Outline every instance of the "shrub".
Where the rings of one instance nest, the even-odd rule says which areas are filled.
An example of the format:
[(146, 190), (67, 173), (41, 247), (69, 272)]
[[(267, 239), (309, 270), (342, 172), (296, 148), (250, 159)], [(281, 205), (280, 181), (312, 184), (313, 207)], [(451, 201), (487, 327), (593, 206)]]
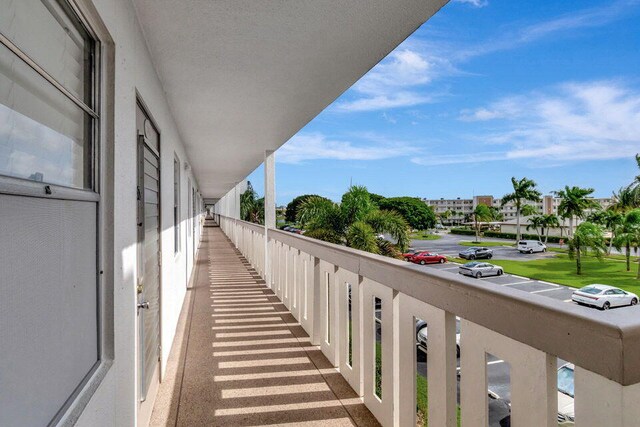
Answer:
[[(517, 236), (515, 233), (506, 233), (494, 231), (486, 231), (481, 234), (485, 237), (501, 238), (506, 239), (515, 240)], [(473, 235), (476, 233), (472, 230), (460, 228), (453, 228), (450, 232), (451, 234), (464, 235)], [(547, 241), (550, 243), (559, 243), (560, 239), (562, 239), (566, 242), (568, 239), (567, 235), (562, 237), (556, 236), (549, 236)], [(538, 236), (531, 234), (522, 234), (521, 237), (522, 239), (531, 240), (538, 240)], [(542, 240), (544, 241), (544, 237)]]

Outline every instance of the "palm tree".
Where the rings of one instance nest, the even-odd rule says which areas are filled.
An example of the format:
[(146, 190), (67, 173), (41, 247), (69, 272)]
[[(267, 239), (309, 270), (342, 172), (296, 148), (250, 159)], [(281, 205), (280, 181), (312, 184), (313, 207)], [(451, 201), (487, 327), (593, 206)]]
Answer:
[[(318, 197), (310, 197), (300, 204), (297, 213), (297, 221), (306, 231), (306, 236), (338, 244), (343, 244), (356, 249), (389, 256), (398, 256), (399, 252), (407, 249), (409, 242), (409, 226), (402, 216), (394, 211), (380, 210), (374, 202), (369, 198), (369, 194), (365, 187), (353, 186), (343, 196), (340, 204)], [(393, 245), (384, 239), (378, 237), (379, 234), (390, 234), (397, 243)]]
[(538, 236), (539, 241), (542, 241), (541, 235), (544, 235), (545, 221), (545, 217), (542, 215), (535, 215), (529, 219), (529, 223), (526, 227), (527, 231), (533, 228)]
[(517, 241), (519, 241), (521, 237), (520, 218), (523, 202), (528, 201), (537, 202), (541, 200), (541, 193), (536, 190), (536, 183), (532, 180), (525, 178), (518, 180), (513, 176), (511, 180), (514, 191), (502, 197), (502, 206), (503, 206), (510, 202), (514, 202), (516, 207), (517, 235)]
[(537, 210), (533, 205), (527, 204), (523, 204), (525, 205), (522, 205), (520, 213), (522, 217), (526, 217), (536, 215), (538, 211)]
[(569, 219), (569, 236), (573, 236), (573, 226), (575, 218), (583, 218), (587, 210), (591, 209), (595, 209), (599, 207), (598, 203), (589, 197), (595, 190), (591, 188), (583, 188), (575, 186), (571, 187), (565, 185), (565, 189), (556, 191), (553, 193), (561, 199), (558, 209), (560, 216), (565, 217)]
[(544, 243), (546, 244), (548, 240), (549, 232), (550, 228), (559, 227), (560, 227), (559, 219), (557, 215), (553, 214), (546, 214), (544, 215), (543, 216), (543, 226), (545, 230), (545, 234), (544, 232), (545, 238)]
[(264, 198), (258, 198), (256, 193), (250, 181), (248, 181), (246, 191), (240, 195), (240, 217), (242, 220), (260, 224), (264, 224)]
[(579, 276), (582, 272), (581, 254), (590, 250), (598, 259), (602, 259), (605, 248), (605, 243), (602, 229), (599, 225), (588, 222), (584, 222), (577, 227), (573, 236), (568, 242), (569, 252), (569, 257), (576, 260), (576, 271)]
[[(637, 248), (640, 244), (640, 209), (634, 209), (625, 215), (620, 225), (617, 226), (615, 230), (615, 237), (613, 240), (613, 245), (616, 249), (621, 250), (623, 246), (625, 248), (626, 266), (626, 270), (630, 271), (631, 247)], [(639, 261), (639, 265), (638, 278), (640, 278), (640, 258)]]
[(447, 210), (439, 214), (440, 219), (442, 224), (445, 225), (442, 223), (452, 217), (453, 212), (451, 210), (447, 209)]
[(613, 241), (615, 237), (615, 231), (618, 226), (622, 224), (623, 216), (622, 214), (610, 209), (605, 210), (601, 210), (595, 211), (588, 215), (587, 220), (602, 226), (605, 230), (610, 232), (611, 236), (609, 240), (609, 246), (606, 254), (610, 254), (613, 246)]
[(489, 207), (484, 204), (478, 204), (474, 210), (471, 214), (472, 219), (473, 219), (476, 238), (475, 242), (480, 242), (480, 228), (481, 222), (488, 221), (492, 219), (492, 212)]
[(634, 188), (633, 184), (628, 186), (620, 188), (617, 193), (613, 193), (612, 199), (615, 201), (607, 208), (616, 212), (623, 213), (635, 208), (640, 208), (640, 186), (636, 185)]
[(491, 206), (490, 205), (489, 209), (491, 213), (491, 220), (494, 221), (503, 221), (504, 219), (504, 214), (502, 213), (500, 208)]

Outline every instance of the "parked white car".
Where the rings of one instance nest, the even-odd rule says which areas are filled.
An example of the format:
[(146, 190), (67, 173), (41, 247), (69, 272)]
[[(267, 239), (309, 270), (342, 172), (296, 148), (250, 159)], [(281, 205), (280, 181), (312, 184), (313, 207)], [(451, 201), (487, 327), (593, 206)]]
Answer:
[(558, 414), (557, 418), (558, 422), (558, 426), (574, 426), (575, 411), (574, 402), (574, 364), (565, 364), (559, 368), (557, 372), (558, 404)]
[[(421, 320), (416, 322), (416, 328), (418, 329), (416, 338), (417, 340), (417, 346), (425, 352), (427, 351), (428, 333), (427, 323)], [(460, 333), (461, 329), (460, 324), (460, 318), (456, 317), (456, 351), (457, 357), (460, 357)]]
[(474, 261), (465, 264), (459, 267), (459, 274), (474, 277), (478, 279), (483, 277), (494, 276), (501, 276), (504, 272), (503, 268), (499, 266), (484, 262), (480, 262)]
[(634, 293), (628, 292), (612, 286), (597, 284), (593, 284), (582, 288), (573, 292), (571, 300), (581, 305), (586, 305), (606, 310), (612, 307), (625, 306), (629, 305), (632, 306), (637, 304), (639, 300), (638, 296)]
[(527, 253), (531, 254), (535, 252), (547, 252), (547, 246), (543, 243), (539, 241), (533, 240), (521, 240), (518, 242), (517, 249), (522, 253)]

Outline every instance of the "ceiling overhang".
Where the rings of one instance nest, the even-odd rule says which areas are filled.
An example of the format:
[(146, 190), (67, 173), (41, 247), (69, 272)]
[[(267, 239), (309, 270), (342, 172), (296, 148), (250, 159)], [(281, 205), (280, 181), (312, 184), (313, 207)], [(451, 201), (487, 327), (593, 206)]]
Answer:
[(382, 59), (448, 1), (446, 0), (208, 0), (133, 0), (154, 63), (162, 83), (202, 194), (206, 197), (220, 197), (263, 162), (265, 150), (276, 150)]

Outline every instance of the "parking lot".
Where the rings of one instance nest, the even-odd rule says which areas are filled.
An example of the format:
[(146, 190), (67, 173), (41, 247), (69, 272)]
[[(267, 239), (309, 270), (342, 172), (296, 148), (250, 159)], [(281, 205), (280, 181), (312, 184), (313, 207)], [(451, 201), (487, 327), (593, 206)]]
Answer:
[[(561, 301), (571, 303), (571, 295), (574, 289), (563, 285), (533, 279), (506, 273), (501, 276), (494, 276), (477, 279), (471, 279), (520, 290), (524, 292), (533, 293)], [(506, 401), (510, 402), (510, 367), (507, 362), (488, 354), (487, 363), (487, 376), (489, 389)], [(416, 250), (426, 250), (444, 255), (448, 258), (457, 257), (459, 252), (466, 248), (458, 243), (464, 240), (470, 240), (471, 236), (443, 235), (441, 239), (432, 241), (414, 240), (411, 247)], [(553, 253), (522, 254), (513, 248), (505, 246), (490, 247), (493, 251), (493, 260), (480, 260), (499, 265), (499, 259), (525, 261), (555, 256)], [(431, 264), (425, 265), (411, 264), (411, 268), (420, 269), (435, 269), (450, 273), (457, 276), (460, 264), (455, 262), (448, 262), (444, 264)], [(422, 349), (418, 348), (417, 361), (417, 369), (420, 374), (426, 376), (427, 367), (426, 356)], [(497, 425), (497, 419), (505, 415), (502, 413), (490, 413), (490, 425)], [(464, 331), (462, 331), (461, 346), (461, 352), (464, 352)], [(565, 361), (558, 359), (557, 364), (559, 368)]]
[[(478, 279), (481, 281), (493, 283), (501, 286), (505, 286), (531, 293), (538, 294), (561, 301), (571, 302), (572, 288), (565, 286), (505, 273), (501, 276), (495, 276)], [(459, 252), (467, 247), (459, 245), (461, 241), (473, 239), (473, 236), (464, 236), (445, 234), (440, 239), (431, 241), (417, 240), (412, 240), (412, 248), (416, 250), (426, 250), (444, 255), (450, 258), (457, 257)], [(532, 260), (556, 256), (551, 252), (528, 254), (522, 254), (513, 247), (501, 246), (490, 247), (493, 251), (493, 260), (481, 260), (499, 265), (499, 259), (523, 261)], [(459, 264), (454, 262), (449, 262), (445, 264), (435, 264), (424, 266), (416, 265), (415, 268), (432, 268), (450, 272), (457, 275)], [(509, 245), (509, 241), (504, 241), (505, 245)]]
[[(534, 280), (523, 277), (506, 273), (501, 276), (494, 276), (478, 279), (477, 280), (484, 282), (489, 282), (500, 286), (504, 286), (520, 290), (531, 293), (538, 294), (561, 301), (571, 302), (571, 295), (574, 289), (569, 287), (548, 282)], [(435, 264), (423, 266), (415, 265), (419, 268), (430, 268), (445, 271), (457, 275), (460, 264), (453, 262), (449, 262), (444, 264)], [(495, 265), (499, 265), (499, 261), (495, 261)], [(486, 262), (494, 263), (493, 259)], [(536, 256), (536, 254), (525, 256)]]

